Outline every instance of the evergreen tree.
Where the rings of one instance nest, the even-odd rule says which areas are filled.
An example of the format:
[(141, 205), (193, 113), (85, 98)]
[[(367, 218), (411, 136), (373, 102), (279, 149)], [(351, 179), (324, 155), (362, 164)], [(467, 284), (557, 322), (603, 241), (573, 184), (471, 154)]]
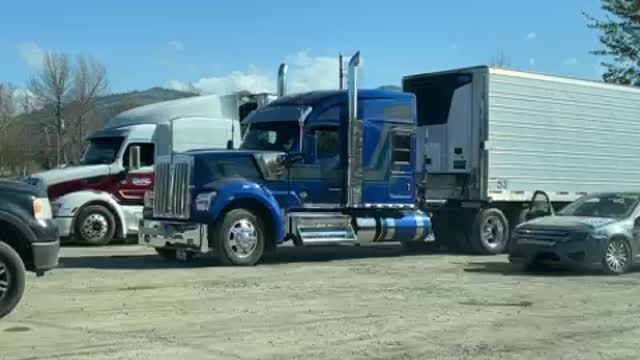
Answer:
[(600, 64), (607, 69), (603, 76), (603, 81), (614, 83), (640, 86), (640, 0), (601, 0), (601, 8), (608, 13), (605, 19), (599, 19), (586, 15), (590, 21), (588, 26), (601, 32), (599, 40), (606, 47), (600, 50), (592, 51), (593, 54), (606, 57)]

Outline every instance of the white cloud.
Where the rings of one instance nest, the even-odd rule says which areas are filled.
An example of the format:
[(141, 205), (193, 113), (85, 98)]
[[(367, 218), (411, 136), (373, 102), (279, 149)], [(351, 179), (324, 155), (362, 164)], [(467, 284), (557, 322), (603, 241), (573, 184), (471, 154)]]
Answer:
[(537, 36), (538, 35), (534, 32), (529, 32), (526, 37), (528, 41), (529, 40), (534, 40)]
[(20, 45), (19, 52), (22, 59), (29, 65), (33, 67), (38, 68), (42, 67), (43, 62), (45, 55), (45, 50), (38, 45), (34, 42), (27, 42)]
[(177, 51), (181, 51), (184, 50), (184, 43), (180, 41), (176, 40), (173, 40), (168, 43), (170, 47)]
[(533, 68), (534, 67), (536, 66), (536, 59), (532, 57), (532, 58), (529, 59), (529, 66)]
[(41, 100), (36, 97), (30, 90), (23, 88), (16, 88), (13, 93), (14, 109), (16, 114), (21, 114), (27, 110), (31, 111), (42, 108), (43, 104)]
[[(179, 90), (196, 88), (203, 93), (212, 94), (227, 94), (238, 91), (245, 90), (255, 93), (266, 92), (275, 92), (277, 67), (266, 70), (251, 65), (246, 71), (234, 71), (228, 74), (201, 78), (191, 82), (176, 80), (169, 81), (166, 86)], [(326, 89), (336, 89), (338, 85), (338, 62), (336, 57), (311, 57), (307, 51), (302, 51), (285, 57), (285, 61), (288, 65), (287, 88), (289, 93)]]
[(575, 57), (568, 57), (564, 59), (563, 62), (564, 65), (574, 65), (578, 64), (578, 59)]

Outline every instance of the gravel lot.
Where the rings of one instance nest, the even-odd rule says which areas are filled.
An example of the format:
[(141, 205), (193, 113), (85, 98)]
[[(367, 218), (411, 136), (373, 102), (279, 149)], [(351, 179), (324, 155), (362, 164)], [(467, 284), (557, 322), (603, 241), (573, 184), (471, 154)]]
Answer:
[(42, 278), (29, 277), (25, 299), (14, 313), (0, 322), (0, 359), (419, 359), (639, 359), (640, 352), (640, 274), (634, 273), (619, 277), (600, 276), (596, 273), (557, 271), (523, 275), (511, 273), (505, 257), (477, 257), (441, 254), (409, 255), (397, 246), (369, 248), (348, 248), (284, 249), (265, 263), (253, 268), (220, 267), (205, 259), (186, 264), (164, 262), (147, 249), (133, 245), (101, 248), (64, 248), (62, 256), (62, 267)]

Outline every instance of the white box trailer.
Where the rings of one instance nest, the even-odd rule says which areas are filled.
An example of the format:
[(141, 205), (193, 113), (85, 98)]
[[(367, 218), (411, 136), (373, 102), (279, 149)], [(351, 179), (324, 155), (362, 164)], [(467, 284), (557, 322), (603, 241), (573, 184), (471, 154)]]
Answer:
[[(423, 149), (424, 157), (417, 159), (419, 170), (426, 174), (424, 184), (426, 205), (433, 210), (436, 232), (452, 228), (452, 219), (458, 222), (454, 227), (464, 230), (455, 237), (466, 241), (462, 245), (480, 252), (495, 253), (503, 251), (507, 245), (510, 230), (523, 219), (524, 209), (537, 189), (546, 192), (552, 201), (560, 206), (589, 193), (615, 191), (640, 191), (640, 88), (483, 66), (403, 77), (403, 89), (416, 95), (418, 120), (417, 145)], [(453, 234), (440, 232), (448, 238)], [(439, 216), (442, 226), (435, 221)]]

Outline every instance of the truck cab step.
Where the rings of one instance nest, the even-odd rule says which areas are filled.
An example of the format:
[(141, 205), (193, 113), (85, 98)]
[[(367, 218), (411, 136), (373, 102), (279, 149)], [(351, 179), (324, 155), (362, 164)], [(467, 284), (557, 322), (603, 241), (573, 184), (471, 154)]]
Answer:
[(317, 245), (340, 244), (347, 243), (352, 244), (358, 241), (356, 234), (351, 224), (351, 217), (340, 213), (291, 213), (289, 216), (293, 230), (303, 245)]

